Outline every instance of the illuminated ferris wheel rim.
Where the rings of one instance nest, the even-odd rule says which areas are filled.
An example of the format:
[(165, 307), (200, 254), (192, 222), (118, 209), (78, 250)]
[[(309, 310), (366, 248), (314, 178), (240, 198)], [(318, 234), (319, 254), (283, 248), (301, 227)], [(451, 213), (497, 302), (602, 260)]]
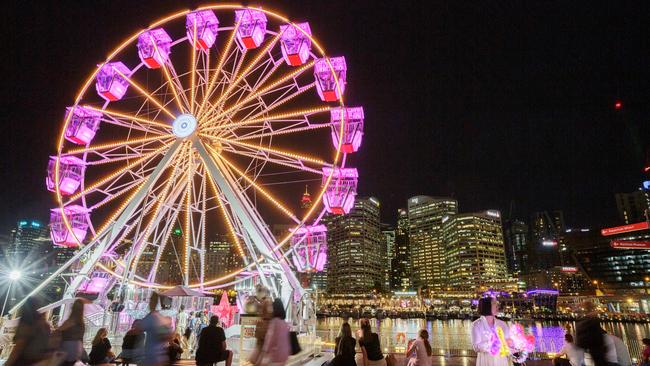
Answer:
[[(163, 18), (153, 23), (149, 28), (138, 32), (128, 38), (111, 52), (108, 58), (90, 75), (77, 95), (73, 108), (80, 106), (80, 102), (102, 67), (107, 64), (136, 40), (143, 33), (158, 27), (168, 22), (189, 14), (193, 10), (185, 10)], [(260, 11), (294, 27), (308, 37), (324, 58), (335, 80), (336, 87), (338, 91), (338, 102), (340, 107), (344, 109), (343, 95), (338, 77), (320, 44), (309, 34), (283, 16), (275, 12), (254, 7), (243, 7), (239, 5), (213, 5), (199, 8), (193, 11), (209, 10), (248, 9)], [(65, 132), (73, 113), (69, 113), (66, 117), (64, 126), (59, 137), (55, 170), (56, 198), (62, 212), (66, 208), (60, 188), (60, 169), (62, 156), (66, 155), (63, 151), (65, 143)], [(196, 119), (192, 114), (174, 115), (173, 123), (166, 127), (171, 127), (174, 134), (178, 139), (184, 139), (192, 135), (196, 127)], [(200, 283), (192, 283), (189, 287), (199, 287), (227, 280), (248, 269), (255, 267), (255, 263), (216, 279)], [(331, 168), (325, 182), (317, 197), (317, 201), (321, 200), (334, 175), (335, 170)], [(334, 160), (331, 166), (336, 166), (340, 158), (344, 134), (340, 134)], [(69, 233), (81, 244), (70, 224), (65, 214), (61, 216)], [(171, 286), (128, 280), (141, 286), (159, 288), (167, 288)], [(304, 226), (306, 221), (312, 216), (317, 206), (313, 205), (301, 221), (299, 227)], [(287, 243), (293, 234), (289, 233), (272, 250), (277, 251)], [(343, 112), (340, 121), (340, 131), (344, 130), (346, 117)], [(238, 24), (233, 27), (219, 27), (220, 31), (232, 29), (234, 33)], [(343, 157), (340, 168), (343, 168), (347, 153), (343, 151)], [(174, 42), (174, 44), (187, 40), (187, 36)], [(142, 61), (133, 71), (133, 73), (143, 66)], [(107, 101), (102, 108), (104, 111), (110, 102)], [(189, 127), (182, 122), (188, 122), (195, 125)], [(275, 34), (271, 30), (266, 33)], [(119, 274), (113, 272), (113, 275), (119, 276)], [(283, 256), (291, 252), (287, 251)], [(323, 210), (318, 219), (322, 216)]]

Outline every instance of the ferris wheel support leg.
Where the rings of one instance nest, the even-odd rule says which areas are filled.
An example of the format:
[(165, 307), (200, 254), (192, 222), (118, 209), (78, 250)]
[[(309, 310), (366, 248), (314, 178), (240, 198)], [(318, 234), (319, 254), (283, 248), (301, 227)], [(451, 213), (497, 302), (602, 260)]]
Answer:
[(103, 235), (95, 239), (85, 246), (65, 264), (39, 285), (10, 310), (10, 313), (15, 313), (24, 303), (26, 299), (38, 293), (52, 281), (83, 256), (90, 252), (90, 255), (77, 275), (69, 285), (64, 293), (63, 298), (70, 298), (74, 297), (76, 292), (83, 280), (89, 276), (104, 252), (124, 226), (133, 213), (144, 198), (153, 184), (157, 181), (166, 166), (180, 144), (180, 141), (176, 141), (170, 148), (142, 188), (111, 226), (109, 230)]
[[(236, 190), (238, 182), (232, 176), (224, 163), (212, 157), (203, 144), (196, 136), (192, 136), (192, 144), (199, 154), (215, 183), (221, 190), (231, 206), (232, 211), (238, 218), (255, 247), (270, 263), (278, 264), (282, 270), (283, 284), (288, 286), (302, 297), (304, 291), (295, 275), (284, 259), (281, 254), (272, 250), (276, 243), (275, 239), (259, 215), (253, 208), (250, 202), (241, 190)], [(291, 299), (282, 299), (286, 301)]]

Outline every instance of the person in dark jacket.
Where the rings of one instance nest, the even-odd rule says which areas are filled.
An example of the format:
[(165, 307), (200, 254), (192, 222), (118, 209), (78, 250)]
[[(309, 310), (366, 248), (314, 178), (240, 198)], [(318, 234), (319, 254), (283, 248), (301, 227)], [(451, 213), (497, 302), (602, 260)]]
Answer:
[(196, 353), (196, 362), (197, 366), (210, 366), (215, 363), (225, 361), (227, 366), (231, 366), (232, 362), (233, 352), (227, 349), (226, 339), (224, 329), (218, 326), (219, 322), (219, 318), (216, 316), (212, 316), (209, 321), (209, 325), (201, 330), (198, 340), (198, 347)]
[(335, 340), (335, 348), (334, 352), (335, 356), (330, 364), (332, 366), (356, 366), (355, 358), (356, 350), (355, 351), (356, 341), (352, 335), (351, 326), (345, 321), (341, 326), (340, 334)]

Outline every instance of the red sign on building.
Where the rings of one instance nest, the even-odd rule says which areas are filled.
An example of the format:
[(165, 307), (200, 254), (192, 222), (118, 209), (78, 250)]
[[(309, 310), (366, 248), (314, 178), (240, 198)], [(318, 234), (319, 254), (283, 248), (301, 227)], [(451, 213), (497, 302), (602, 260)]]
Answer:
[(611, 241), (611, 248), (622, 249), (643, 249), (650, 250), (650, 242), (646, 241), (629, 241), (615, 240)]
[(648, 229), (650, 227), (647, 221), (638, 223), (609, 228), (605, 228), (601, 230), (601, 234), (604, 236), (614, 235), (617, 234), (630, 232)]

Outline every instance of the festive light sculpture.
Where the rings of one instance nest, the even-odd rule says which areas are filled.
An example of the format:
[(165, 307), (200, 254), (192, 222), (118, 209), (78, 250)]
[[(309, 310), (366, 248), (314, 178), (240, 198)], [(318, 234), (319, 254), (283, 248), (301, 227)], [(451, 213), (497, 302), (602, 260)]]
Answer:
[(96, 90), (101, 97), (108, 101), (116, 101), (122, 99), (130, 83), (124, 78), (129, 76), (131, 72), (122, 62), (111, 62), (103, 65), (97, 75), (96, 82)]
[(284, 60), (288, 65), (297, 66), (304, 64), (309, 59), (311, 48), (311, 31), (308, 22), (294, 24), (296, 26), (289, 24), (280, 26), (281, 38), (281, 47)]
[[(321, 100), (330, 102), (338, 100), (345, 89), (346, 79), (346, 72), (347, 68), (344, 56), (338, 57), (328, 58), (332, 67), (331, 70), (325, 58), (319, 59), (314, 66), (314, 73), (318, 95), (320, 96)], [(338, 88), (336, 81), (338, 77)]]
[(161, 67), (168, 60), (172, 41), (170, 37), (164, 29), (160, 28), (153, 29), (143, 32), (138, 38), (137, 46), (139, 57), (146, 66), (151, 69), (156, 69)]
[[(87, 145), (93, 140), (99, 127), (101, 117), (103, 113), (78, 106), (76, 107), (70, 107), (66, 108), (66, 119), (70, 119), (64, 135), (65, 139), (75, 144), (82, 145)], [(69, 116), (70, 112), (73, 115)]]
[(214, 315), (217, 315), (225, 327), (228, 327), (232, 325), (234, 320), (234, 317), (238, 310), (236, 306), (231, 306), (226, 291), (224, 291), (221, 297), (220, 301), (218, 305), (212, 307)]
[[(64, 195), (69, 195), (74, 193), (79, 187), (83, 179), (85, 167), (85, 162), (77, 157), (71, 156), (60, 157), (59, 166), (59, 188), (63, 196)], [(47, 189), (53, 192), (56, 190), (55, 183), (55, 178), (56, 156), (51, 156), (48, 163), (46, 183)]]
[(323, 185), (325, 185), (328, 177), (332, 173), (332, 179), (329, 184), (323, 197), (323, 202), (327, 211), (333, 214), (347, 214), (353, 206), (357, 191), (358, 173), (356, 168), (351, 168), (335, 169), (323, 167)]
[(326, 233), (328, 229), (323, 225), (301, 227), (294, 231), (291, 241), (294, 253), (293, 256), (293, 262), (299, 272), (308, 273), (319, 272), (323, 271), (325, 265), (327, 260), (327, 244)]
[[(55, 208), (51, 210), (50, 219), (50, 225), (51, 237), (54, 244), (55, 245), (67, 247), (77, 247), (78, 243), (73, 236), (74, 235), (80, 242), (84, 240), (87, 234), (89, 218), (89, 211), (84, 207), (77, 205), (71, 205), (63, 209)], [(65, 215), (72, 229), (72, 233), (67, 230), (62, 215)]]
[(196, 42), (194, 43), (194, 47), (203, 51), (206, 51), (213, 46), (217, 37), (219, 21), (215, 14), (212, 10), (200, 10), (189, 13), (186, 18), (186, 32), (189, 43), (193, 43), (196, 36)]
[[(342, 134), (342, 140), (341, 151), (348, 153), (352, 153), (358, 151), (362, 141), (364, 125), (364, 114), (363, 107), (348, 107), (344, 108), (333, 108), (331, 111), (331, 117), (332, 131), (331, 135), (334, 146), (337, 147)], [(342, 117), (345, 117), (345, 121), (343, 131), (341, 131), (341, 121)]]
[(253, 49), (258, 47), (264, 40), (266, 31), (267, 21), (266, 14), (260, 11), (251, 9), (235, 10), (235, 18), (236, 22), (239, 22), (239, 28), (237, 34), (237, 40), (242, 47), (248, 49)]

